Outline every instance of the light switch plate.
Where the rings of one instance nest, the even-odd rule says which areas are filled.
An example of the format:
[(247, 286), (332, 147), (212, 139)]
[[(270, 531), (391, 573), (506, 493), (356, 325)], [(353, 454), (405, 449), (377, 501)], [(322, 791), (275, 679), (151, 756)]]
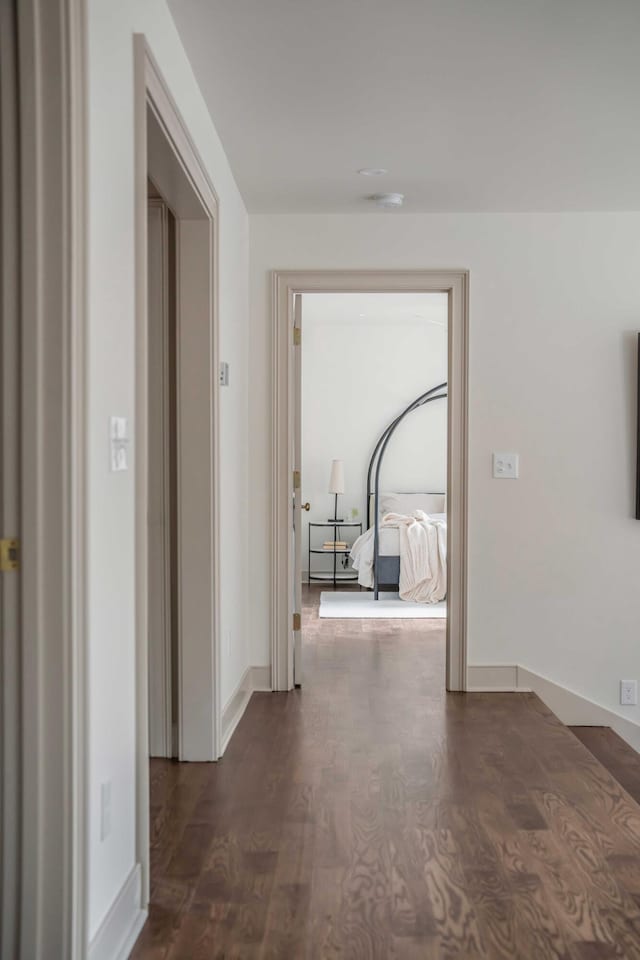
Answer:
[(493, 452), (493, 478), (498, 479), (517, 479), (519, 475), (519, 455), (516, 453), (503, 453)]
[(127, 440), (127, 421), (126, 417), (116, 416), (112, 416), (110, 419), (110, 436), (112, 440)]
[(119, 472), (128, 470), (127, 450), (125, 445), (120, 442), (112, 443), (111, 454), (111, 468), (112, 472)]

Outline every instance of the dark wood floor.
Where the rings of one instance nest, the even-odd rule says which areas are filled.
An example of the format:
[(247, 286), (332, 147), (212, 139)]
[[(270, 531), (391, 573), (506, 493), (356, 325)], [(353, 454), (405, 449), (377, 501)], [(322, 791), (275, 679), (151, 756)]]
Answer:
[(318, 621), (316, 591), (307, 593), (304, 689), (288, 694), (255, 694), (221, 762), (216, 765), (152, 762), (152, 901), (150, 916), (132, 956), (138, 960), (225, 960), (342, 958), (346, 960), (481, 958), (590, 960), (613, 957), (640, 960), (640, 808), (569, 729), (563, 727), (533, 694), (444, 695), (444, 629), (442, 621)]
[(569, 727), (572, 731), (590, 751), (607, 769), (627, 792), (640, 804), (640, 756), (623, 740), (609, 728), (601, 727)]

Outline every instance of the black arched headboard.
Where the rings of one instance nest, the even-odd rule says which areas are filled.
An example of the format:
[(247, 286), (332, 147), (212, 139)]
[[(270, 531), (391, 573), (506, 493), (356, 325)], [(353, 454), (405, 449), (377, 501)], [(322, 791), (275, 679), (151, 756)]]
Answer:
[(371, 527), (371, 497), (372, 491), (374, 496), (374, 599), (379, 599), (379, 580), (378, 576), (379, 560), (379, 499), (380, 491), (379, 486), (381, 465), (389, 442), (397, 427), (408, 414), (430, 402), (447, 398), (447, 382), (444, 382), (427, 391), (415, 400), (398, 416), (387, 426), (376, 443), (369, 465), (367, 475), (367, 497), (366, 502), (367, 528)]

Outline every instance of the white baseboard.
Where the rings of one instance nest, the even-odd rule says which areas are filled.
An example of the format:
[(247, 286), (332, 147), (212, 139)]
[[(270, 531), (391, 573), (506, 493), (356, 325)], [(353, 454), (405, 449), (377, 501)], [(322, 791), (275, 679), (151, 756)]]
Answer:
[(518, 668), (514, 665), (469, 665), (467, 672), (467, 692), (522, 692), (518, 685)]
[(468, 670), (468, 680), (467, 691), (472, 692), (534, 692), (555, 714), (565, 725), (580, 726), (605, 726), (610, 728), (636, 750), (640, 753), (640, 725), (613, 710), (595, 702), (544, 676), (519, 665), (469, 665)]
[(271, 671), (271, 666), (252, 666), (251, 671), (252, 692), (272, 692)]
[(147, 917), (147, 911), (141, 908), (141, 867), (137, 863), (130, 873), (91, 942), (89, 947), (88, 960), (127, 960), (137, 939)]
[(523, 667), (518, 667), (518, 678), (523, 687), (530, 687), (565, 725), (586, 726), (608, 726), (636, 750), (640, 752), (640, 724), (635, 722), (611, 709), (588, 699), (577, 693), (545, 677)]
[(221, 755), (222, 756), (237, 726), (243, 715), (252, 694), (259, 691), (271, 691), (271, 668), (267, 666), (250, 666), (245, 671), (239, 683), (222, 711), (222, 732)]

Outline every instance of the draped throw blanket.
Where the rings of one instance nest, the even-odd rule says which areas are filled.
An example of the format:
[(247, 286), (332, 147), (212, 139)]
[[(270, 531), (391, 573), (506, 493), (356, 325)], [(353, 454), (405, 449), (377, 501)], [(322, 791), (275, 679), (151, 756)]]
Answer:
[[(399, 590), (401, 599), (415, 602), (436, 603), (446, 597), (447, 528), (445, 520), (434, 519), (423, 511), (417, 510), (411, 515), (389, 513), (382, 518), (380, 526), (393, 526), (399, 528), (400, 554), (400, 579)], [(358, 582), (365, 587), (374, 587), (373, 567), (374, 563), (374, 529), (370, 528), (355, 543), (351, 551), (352, 566), (358, 571)]]

